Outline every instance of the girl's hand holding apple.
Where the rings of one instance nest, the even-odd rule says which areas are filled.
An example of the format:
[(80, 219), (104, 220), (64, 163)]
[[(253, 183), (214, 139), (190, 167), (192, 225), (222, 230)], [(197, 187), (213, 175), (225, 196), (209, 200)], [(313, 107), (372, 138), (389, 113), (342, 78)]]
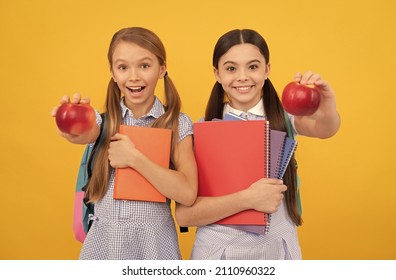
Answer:
[(289, 113), (296, 116), (310, 116), (318, 111), (322, 111), (322, 113), (335, 110), (335, 96), (330, 86), (326, 81), (321, 79), (320, 75), (309, 71), (303, 74), (297, 73), (295, 76), (295, 80), (287, 85), (284, 89), (282, 96), (282, 104), (285, 110)]
[(297, 73), (295, 76), (295, 81), (288, 84), (283, 91), (282, 100), (282, 105), (287, 112), (295, 116), (295, 127), (299, 134), (307, 136), (320, 138), (324, 139), (332, 136), (338, 131), (340, 124), (340, 117), (336, 108), (336, 99), (333, 91), (328, 82), (322, 79), (319, 75), (309, 71), (303, 74)]
[(80, 94), (74, 94), (71, 100), (68, 95), (61, 98), (61, 106), (57, 106), (52, 110), (51, 115), (55, 117), (56, 123), (62, 137), (73, 143), (80, 144), (86, 144), (95, 140), (96, 134), (98, 134), (95, 128), (96, 118), (96, 111), (91, 107), (89, 98), (81, 98)]
[(69, 96), (63, 96), (60, 102), (61, 104), (60, 106), (54, 108), (51, 114), (56, 119), (56, 123), (60, 131), (67, 134), (78, 135), (83, 134), (91, 130), (95, 122), (96, 118), (96, 114), (94, 110), (90, 105), (90, 101), (89, 98), (81, 98), (80, 94), (76, 93), (70, 101)]
[(289, 113), (296, 116), (309, 116), (315, 113), (319, 106), (321, 97), (318, 89), (316, 85), (305, 85), (295, 81), (293, 81), (286, 85), (283, 91), (282, 98), (282, 103), (285, 110)]
[(94, 109), (88, 104), (80, 103), (63, 103), (58, 109), (55, 116), (57, 125), (60, 131), (68, 134), (79, 135), (83, 134), (91, 130), (94, 124), (95, 124), (96, 116)]

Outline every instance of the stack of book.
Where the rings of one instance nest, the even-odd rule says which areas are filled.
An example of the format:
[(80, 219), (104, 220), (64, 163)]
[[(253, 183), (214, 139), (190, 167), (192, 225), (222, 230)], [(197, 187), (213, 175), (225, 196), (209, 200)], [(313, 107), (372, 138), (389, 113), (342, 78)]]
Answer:
[[(247, 188), (255, 182), (263, 178), (275, 178), (282, 179), (298, 143), (293, 139), (288, 137), (286, 132), (269, 129), (269, 122), (265, 120), (246, 120), (232, 113), (227, 113), (223, 120), (217, 120), (194, 123), (194, 151), (198, 168), (198, 196), (221, 196), (240, 191)], [(165, 167), (169, 168), (171, 145), (171, 130), (167, 129), (121, 125), (119, 132), (128, 135), (137, 148), (149, 158), (155, 162)], [(116, 168), (113, 199), (152, 201), (157, 202), (166, 202), (166, 198), (143, 176), (133, 168)], [(270, 223), (270, 215), (250, 209), (217, 221), (216, 223), (233, 227), (257, 234), (264, 234), (268, 231)]]
[[(198, 122), (194, 124), (194, 150), (198, 168), (199, 196), (220, 196), (225, 195), (246, 189), (252, 184), (262, 178), (282, 178), (298, 143), (293, 139), (288, 137), (286, 132), (269, 129), (269, 122), (265, 120), (246, 120), (228, 112), (223, 119), (206, 122)], [(240, 229), (255, 233), (263, 234), (268, 231), (270, 220), (269, 214), (251, 210), (247, 210), (217, 221), (217, 224), (236, 226)]]

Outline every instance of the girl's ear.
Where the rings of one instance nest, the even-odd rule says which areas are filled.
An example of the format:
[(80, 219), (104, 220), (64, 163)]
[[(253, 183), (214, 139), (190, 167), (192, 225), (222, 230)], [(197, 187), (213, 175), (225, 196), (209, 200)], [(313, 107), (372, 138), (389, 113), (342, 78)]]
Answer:
[(220, 78), (218, 69), (214, 68), (213, 67), (215, 77), (218, 83), (221, 84), (221, 78)]
[(166, 74), (167, 70), (166, 64), (162, 65), (160, 67), (160, 75), (159, 75), (161, 79), (164, 78), (165, 74)]
[(270, 71), (271, 67), (269, 66), (271, 66), (269, 62), (266, 66), (266, 70), (265, 79), (268, 79), (270, 75)]
[(110, 73), (112, 78), (115, 83), (117, 83), (117, 82), (114, 75), (112, 71), (110, 69)]

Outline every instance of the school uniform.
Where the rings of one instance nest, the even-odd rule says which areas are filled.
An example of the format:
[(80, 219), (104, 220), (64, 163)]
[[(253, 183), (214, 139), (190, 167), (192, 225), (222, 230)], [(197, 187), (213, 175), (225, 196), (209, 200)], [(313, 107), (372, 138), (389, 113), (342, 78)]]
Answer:
[[(124, 259), (135, 260), (156, 260), (181, 259), (176, 229), (173, 217), (171, 212), (169, 198), (166, 203), (122, 200), (115, 200), (113, 197), (115, 170), (111, 170), (108, 190), (105, 196), (99, 201), (95, 203), (95, 215), (92, 217), (93, 223), (85, 239), (80, 255), (80, 259), (111, 260), (120, 260)], [(123, 119), (123, 124), (127, 125), (144, 126), (148, 126), (165, 112), (163, 106), (157, 97), (156, 97), (152, 108), (148, 114), (138, 119), (135, 119), (132, 112), (125, 106), (124, 99), (121, 100), (121, 107)], [(179, 141), (192, 134), (193, 132), (191, 119), (185, 114), (180, 113), (179, 120)]]
[[(196, 237), (192, 251), (191, 259), (233, 259), (246, 260), (250, 259), (254, 260), (265, 259), (273, 260), (286, 259), (302, 259), (301, 252), (298, 240), (297, 228), (290, 218), (287, 212), (286, 202), (283, 200), (276, 212), (271, 214), (270, 226), (268, 232), (263, 235), (244, 231), (235, 226), (231, 227), (217, 224), (213, 224), (197, 227)], [(247, 113), (234, 109), (227, 103), (224, 108), (223, 113), (231, 112), (236, 114), (249, 120), (256, 120), (265, 119), (265, 114), (262, 99), (257, 105), (250, 109)], [(292, 124), (294, 123), (293, 116), (290, 116)]]

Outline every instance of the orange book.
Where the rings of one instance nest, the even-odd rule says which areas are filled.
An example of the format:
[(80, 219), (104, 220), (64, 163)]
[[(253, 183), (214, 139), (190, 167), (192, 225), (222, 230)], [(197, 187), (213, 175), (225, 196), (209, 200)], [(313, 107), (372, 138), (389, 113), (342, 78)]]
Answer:
[[(262, 178), (267, 178), (269, 174), (269, 125), (268, 121), (262, 120), (253, 120), (249, 121), (215, 121), (194, 123), (194, 150), (198, 168), (198, 183), (199, 185), (198, 196), (220, 196), (230, 194), (247, 188), (253, 183)], [(236, 214), (221, 220), (215, 223), (221, 224), (240, 225), (268, 225), (268, 214), (252, 210), (248, 210)]]
[[(145, 127), (121, 125), (119, 131), (119, 133), (127, 135), (139, 150), (154, 162), (164, 167), (169, 168), (171, 144), (171, 130), (169, 129)], [(116, 168), (113, 199), (132, 200), (150, 201), (159, 202), (166, 202), (166, 197), (159, 192), (148, 180), (133, 168)]]

